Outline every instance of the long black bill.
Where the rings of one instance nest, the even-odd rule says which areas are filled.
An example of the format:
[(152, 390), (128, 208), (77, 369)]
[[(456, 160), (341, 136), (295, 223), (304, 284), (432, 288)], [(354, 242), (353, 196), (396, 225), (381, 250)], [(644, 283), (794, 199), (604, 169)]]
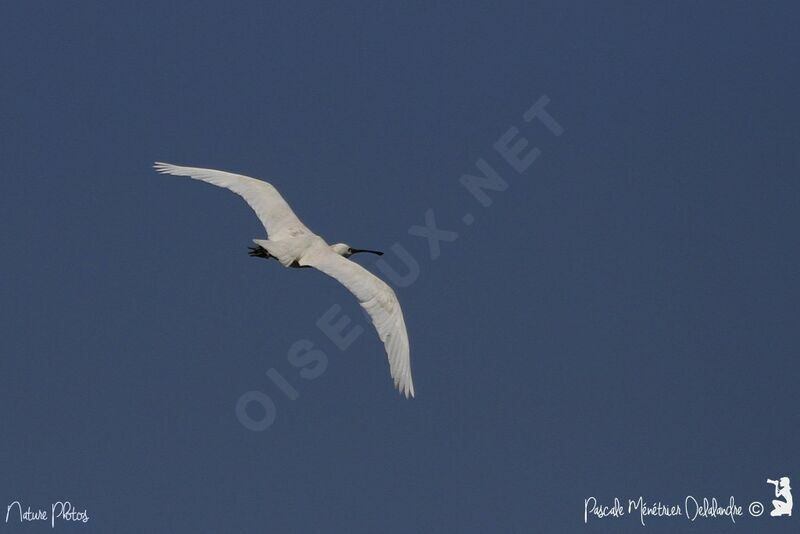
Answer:
[(365, 249), (358, 249), (352, 248), (352, 254), (361, 253), (370, 253), (375, 254), (381, 256), (384, 254), (383, 252)]

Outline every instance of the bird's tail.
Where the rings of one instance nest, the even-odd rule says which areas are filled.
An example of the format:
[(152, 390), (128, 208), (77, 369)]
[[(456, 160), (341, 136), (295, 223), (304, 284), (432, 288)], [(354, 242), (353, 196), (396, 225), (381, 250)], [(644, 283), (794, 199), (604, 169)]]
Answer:
[(291, 244), (283, 241), (274, 241), (258, 239), (253, 239), (253, 242), (267, 250), (269, 254), (277, 258), (284, 267), (289, 267), (296, 259), (291, 252), (292, 247)]

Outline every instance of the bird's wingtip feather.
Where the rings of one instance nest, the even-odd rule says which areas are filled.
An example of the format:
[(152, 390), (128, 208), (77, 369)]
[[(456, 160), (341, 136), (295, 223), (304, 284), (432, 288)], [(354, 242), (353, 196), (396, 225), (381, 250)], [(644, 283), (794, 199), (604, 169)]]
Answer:
[(415, 397), (415, 393), (413, 383), (405, 383), (401, 385), (395, 384), (398, 389), (400, 393), (404, 395), (406, 399)]
[(158, 172), (162, 174), (171, 174), (176, 175), (180, 174), (181, 169), (179, 166), (168, 163), (162, 162), (155, 162), (152, 167)]

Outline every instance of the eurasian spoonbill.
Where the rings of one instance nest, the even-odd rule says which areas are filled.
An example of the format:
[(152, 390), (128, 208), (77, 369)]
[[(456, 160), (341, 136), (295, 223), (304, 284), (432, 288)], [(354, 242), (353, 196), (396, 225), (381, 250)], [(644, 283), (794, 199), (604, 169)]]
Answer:
[(252, 239), (256, 246), (250, 248), (250, 256), (276, 259), (285, 267), (313, 267), (332, 277), (345, 286), (356, 298), (369, 315), (387, 352), (391, 375), (397, 388), (406, 396), (414, 397), (414, 389), (411, 375), (409, 342), (400, 304), (393, 290), (383, 281), (359, 265), (347, 259), (353, 254), (364, 252), (382, 255), (382, 252), (363, 249), (355, 249), (344, 243), (329, 245), (305, 226), (294, 213), (289, 205), (272, 184), (251, 177), (210, 169), (178, 166), (166, 163), (155, 162), (154, 168), (160, 173), (193, 178), (226, 188), (241, 196), (256, 213), (267, 233), (269, 239)]

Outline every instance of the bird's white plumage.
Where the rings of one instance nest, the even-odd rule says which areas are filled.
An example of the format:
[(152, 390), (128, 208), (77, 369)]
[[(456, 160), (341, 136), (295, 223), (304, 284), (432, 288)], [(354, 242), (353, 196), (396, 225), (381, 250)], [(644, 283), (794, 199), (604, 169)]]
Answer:
[(325, 273), (338, 281), (354, 294), (361, 305), (368, 313), (385, 347), (388, 357), (391, 375), (397, 388), (406, 396), (414, 396), (414, 389), (410, 367), (410, 353), (408, 336), (400, 304), (393, 290), (384, 282), (361, 266), (333, 252), (327, 247), (314, 248), (300, 261), (300, 265), (309, 265)]
[(222, 171), (200, 168), (179, 166), (158, 162), (153, 166), (159, 173), (180, 176), (186, 176), (228, 189), (240, 195), (256, 213), (265, 228), (270, 239), (278, 240), (313, 234), (299, 219), (274, 186), (264, 181), (245, 176)]
[(400, 304), (393, 290), (383, 281), (359, 265), (333, 252), (324, 240), (309, 230), (299, 219), (277, 190), (269, 183), (246, 176), (210, 169), (177, 166), (165, 163), (157, 163), (153, 166), (161, 173), (189, 177), (229, 189), (243, 197), (256, 213), (267, 231), (270, 240), (254, 240), (287, 266), (295, 262), (300, 265), (313, 267), (337, 280), (353, 293), (371, 318), (388, 355), (391, 375), (397, 388), (407, 397), (415, 395), (410, 367), (410, 353), (408, 337)]

